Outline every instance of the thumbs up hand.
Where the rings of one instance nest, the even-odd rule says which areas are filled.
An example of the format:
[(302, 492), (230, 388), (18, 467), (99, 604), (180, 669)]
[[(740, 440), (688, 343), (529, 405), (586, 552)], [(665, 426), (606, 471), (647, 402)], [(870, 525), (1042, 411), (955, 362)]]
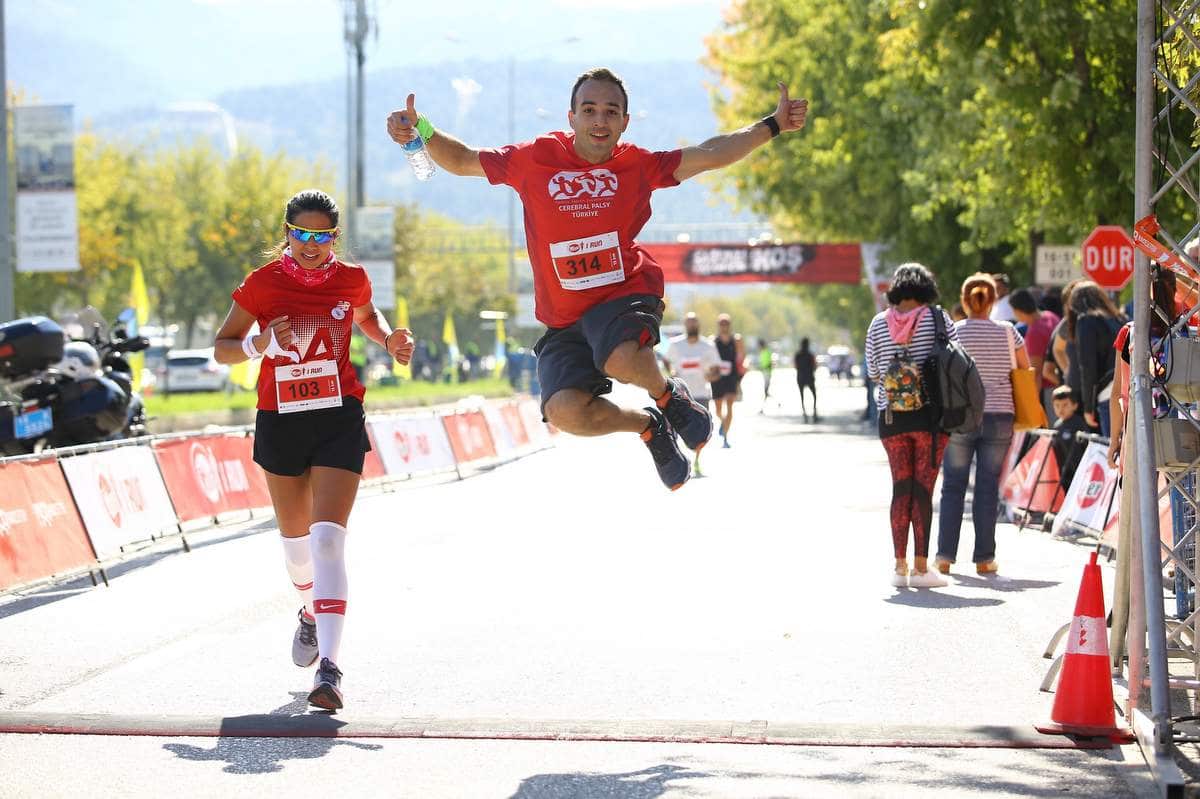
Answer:
[(788, 86), (779, 81), (780, 97), (774, 117), (779, 126), (781, 133), (800, 130), (805, 126), (808, 107), (808, 99), (790, 100), (788, 92)]
[(387, 130), (390, 137), (396, 142), (402, 145), (414, 139), (417, 135), (416, 127), (418, 115), (414, 105), (415, 95), (411, 93), (407, 96), (406, 109), (393, 111), (387, 118)]

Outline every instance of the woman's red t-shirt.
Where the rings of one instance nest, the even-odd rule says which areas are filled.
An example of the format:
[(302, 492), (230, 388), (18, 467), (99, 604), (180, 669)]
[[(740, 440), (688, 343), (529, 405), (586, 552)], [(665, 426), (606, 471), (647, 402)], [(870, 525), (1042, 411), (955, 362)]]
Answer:
[[(336, 362), (343, 397), (352, 396), (362, 400), (366, 389), (359, 381), (349, 359), (350, 341), (355, 308), (370, 303), (372, 292), (367, 272), (360, 267), (336, 261), (330, 268), (338, 270), (324, 283), (314, 287), (305, 287), (284, 272), (280, 261), (276, 260), (253, 271), (232, 294), (233, 301), (255, 317), (263, 331), (271, 320), (286, 314), (296, 339), (289, 348), (300, 353), (302, 363), (331, 359)], [(275, 380), (275, 367), (293, 364), (288, 359), (263, 357), (257, 385), (259, 410), (275, 411), (278, 407)]]

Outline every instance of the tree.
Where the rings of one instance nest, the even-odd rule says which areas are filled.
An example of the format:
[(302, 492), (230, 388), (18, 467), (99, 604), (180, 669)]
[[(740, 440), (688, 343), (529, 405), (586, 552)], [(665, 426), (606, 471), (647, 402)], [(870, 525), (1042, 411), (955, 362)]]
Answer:
[[(793, 95), (811, 99), (810, 124), (804, 133), (778, 140), (730, 170), (727, 177), (754, 208), (771, 216), (779, 229), (818, 240), (880, 241), (888, 245), (887, 261), (918, 260), (938, 273), (943, 295), (952, 295), (963, 278), (973, 271), (1008, 269), (1018, 284), (1031, 281), (1032, 250), (1042, 241), (1076, 243), (1097, 223), (1132, 224), (1135, 0), (891, 0), (742, 0), (710, 41), (708, 61), (723, 77), (715, 100), (719, 115), (731, 126), (756, 117), (775, 103), (775, 80), (791, 80)], [(1181, 207), (1160, 208), (1160, 216), (1178, 217)], [(1192, 131), (1192, 120), (1181, 115), (1179, 130)]]

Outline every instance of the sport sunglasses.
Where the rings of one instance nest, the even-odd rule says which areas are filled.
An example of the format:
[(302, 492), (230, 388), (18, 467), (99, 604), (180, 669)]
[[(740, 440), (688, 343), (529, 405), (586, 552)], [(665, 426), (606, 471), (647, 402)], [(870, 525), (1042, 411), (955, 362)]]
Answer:
[(335, 239), (339, 233), (337, 228), (318, 230), (312, 230), (293, 225), (289, 223), (285, 223), (290, 236), (298, 241), (303, 242), (313, 241), (318, 244), (325, 244)]

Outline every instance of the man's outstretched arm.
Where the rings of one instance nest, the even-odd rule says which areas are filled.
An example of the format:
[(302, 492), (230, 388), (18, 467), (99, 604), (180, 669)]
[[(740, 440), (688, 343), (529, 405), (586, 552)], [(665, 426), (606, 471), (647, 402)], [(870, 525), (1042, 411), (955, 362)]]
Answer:
[[(436, 164), (452, 174), (463, 176), (486, 177), (479, 156), (479, 150), (471, 148), (453, 136), (437, 130), (432, 130), (432, 134), (426, 141), (425, 145), (431, 157)], [(418, 114), (414, 108), (415, 95), (408, 94), (406, 109), (392, 112), (388, 117), (387, 126), (389, 136), (398, 144), (403, 145), (418, 135)]]
[(772, 116), (730, 133), (714, 137), (698, 145), (683, 148), (681, 162), (673, 174), (676, 180), (683, 181), (703, 172), (728, 166), (742, 159), (755, 149), (777, 135), (766, 119), (773, 119), (780, 134), (800, 130), (805, 124), (808, 105), (807, 99), (791, 100), (788, 95), (788, 87), (780, 82), (780, 99), (777, 109)]

